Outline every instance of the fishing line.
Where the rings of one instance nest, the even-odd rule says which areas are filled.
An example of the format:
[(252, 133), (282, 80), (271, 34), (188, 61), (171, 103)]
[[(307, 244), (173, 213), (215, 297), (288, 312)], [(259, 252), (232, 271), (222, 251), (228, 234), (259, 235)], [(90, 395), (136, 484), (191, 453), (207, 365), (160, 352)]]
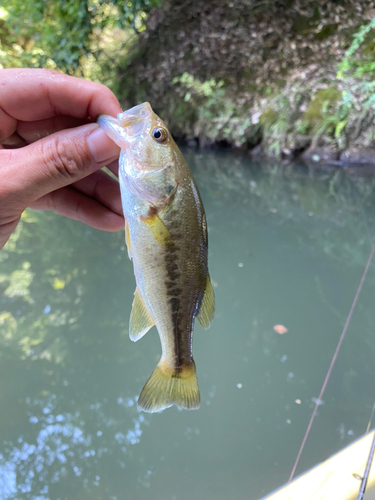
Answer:
[(366, 277), (373, 257), (375, 252), (375, 243), (373, 246), (364, 271), (356, 293), (351, 307), (342, 332), (331, 362), (326, 376), (318, 398), (317, 400), (299, 451), (290, 476), (288, 482), (289, 483), (292, 481), (303, 450), (317, 412), (318, 407), (322, 399), (329, 379), (347, 330), (349, 325)]

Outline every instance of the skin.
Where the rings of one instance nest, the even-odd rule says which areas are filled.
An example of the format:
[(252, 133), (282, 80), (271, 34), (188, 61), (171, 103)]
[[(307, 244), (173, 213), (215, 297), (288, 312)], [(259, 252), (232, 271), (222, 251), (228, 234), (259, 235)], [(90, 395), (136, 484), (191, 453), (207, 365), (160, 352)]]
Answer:
[(118, 183), (100, 169), (106, 165), (117, 175), (118, 165), (117, 160), (120, 150), (94, 122), (98, 115), (104, 113), (115, 115), (121, 111), (120, 105), (111, 91), (106, 86), (44, 69), (0, 69), (0, 249), (2, 248), (17, 225), (24, 210), (28, 207), (41, 210), (52, 210), (71, 219), (78, 220), (98, 229), (116, 232), (124, 227), (120, 195)]

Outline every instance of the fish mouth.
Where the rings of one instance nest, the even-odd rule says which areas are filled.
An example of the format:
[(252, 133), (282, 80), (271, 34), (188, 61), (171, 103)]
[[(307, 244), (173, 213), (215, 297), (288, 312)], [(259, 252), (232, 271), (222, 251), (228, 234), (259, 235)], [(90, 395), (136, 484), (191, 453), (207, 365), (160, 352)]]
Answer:
[(152, 115), (153, 111), (149, 103), (145, 102), (129, 109), (124, 112), (117, 115), (117, 119), (120, 126), (126, 130), (126, 133), (130, 136), (140, 135), (143, 131), (147, 122), (147, 119)]
[(97, 118), (97, 122), (101, 127), (114, 142), (124, 150), (128, 148), (132, 140), (140, 136), (144, 131), (146, 129), (153, 111), (149, 103), (145, 102), (134, 107), (122, 113), (119, 113), (116, 118), (106, 115), (101, 115)]

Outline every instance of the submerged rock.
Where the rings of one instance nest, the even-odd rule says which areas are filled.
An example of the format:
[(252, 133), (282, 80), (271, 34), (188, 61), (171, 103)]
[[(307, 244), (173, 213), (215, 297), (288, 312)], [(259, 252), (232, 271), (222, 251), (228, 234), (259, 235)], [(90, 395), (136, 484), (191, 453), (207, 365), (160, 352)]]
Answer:
[(302, 154), (302, 158), (305, 160), (314, 162), (319, 163), (336, 163), (339, 159), (339, 152), (333, 148), (315, 147), (310, 147)]
[(367, 148), (355, 147), (353, 146), (341, 152), (340, 157), (340, 161), (345, 164), (375, 164), (375, 148)]

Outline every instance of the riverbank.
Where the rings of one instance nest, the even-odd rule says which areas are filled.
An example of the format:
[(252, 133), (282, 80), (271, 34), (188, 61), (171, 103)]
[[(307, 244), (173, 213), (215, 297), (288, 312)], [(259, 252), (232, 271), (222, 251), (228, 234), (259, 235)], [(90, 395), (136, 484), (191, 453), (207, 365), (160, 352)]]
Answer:
[[(291, 159), (302, 158), (310, 162), (349, 164), (375, 164), (374, 91), (372, 84), (372, 69), (367, 62), (375, 53), (372, 26), (364, 33), (360, 26), (368, 26), (375, 15), (374, 2), (313, 2), (305, 0), (298, 2), (249, 2), (244, 0), (234, 3), (218, 0), (215, 4), (197, 0), (170, 0), (150, 13), (145, 30), (137, 36), (126, 56), (119, 64), (120, 98), (125, 107), (147, 100), (163, 118), (176, 138), (188, 144), (200, 147), (231, 147), (246, 150), (252, 155)], [(367, 63), (366, 70), (358, 73), (358, 61)]]

